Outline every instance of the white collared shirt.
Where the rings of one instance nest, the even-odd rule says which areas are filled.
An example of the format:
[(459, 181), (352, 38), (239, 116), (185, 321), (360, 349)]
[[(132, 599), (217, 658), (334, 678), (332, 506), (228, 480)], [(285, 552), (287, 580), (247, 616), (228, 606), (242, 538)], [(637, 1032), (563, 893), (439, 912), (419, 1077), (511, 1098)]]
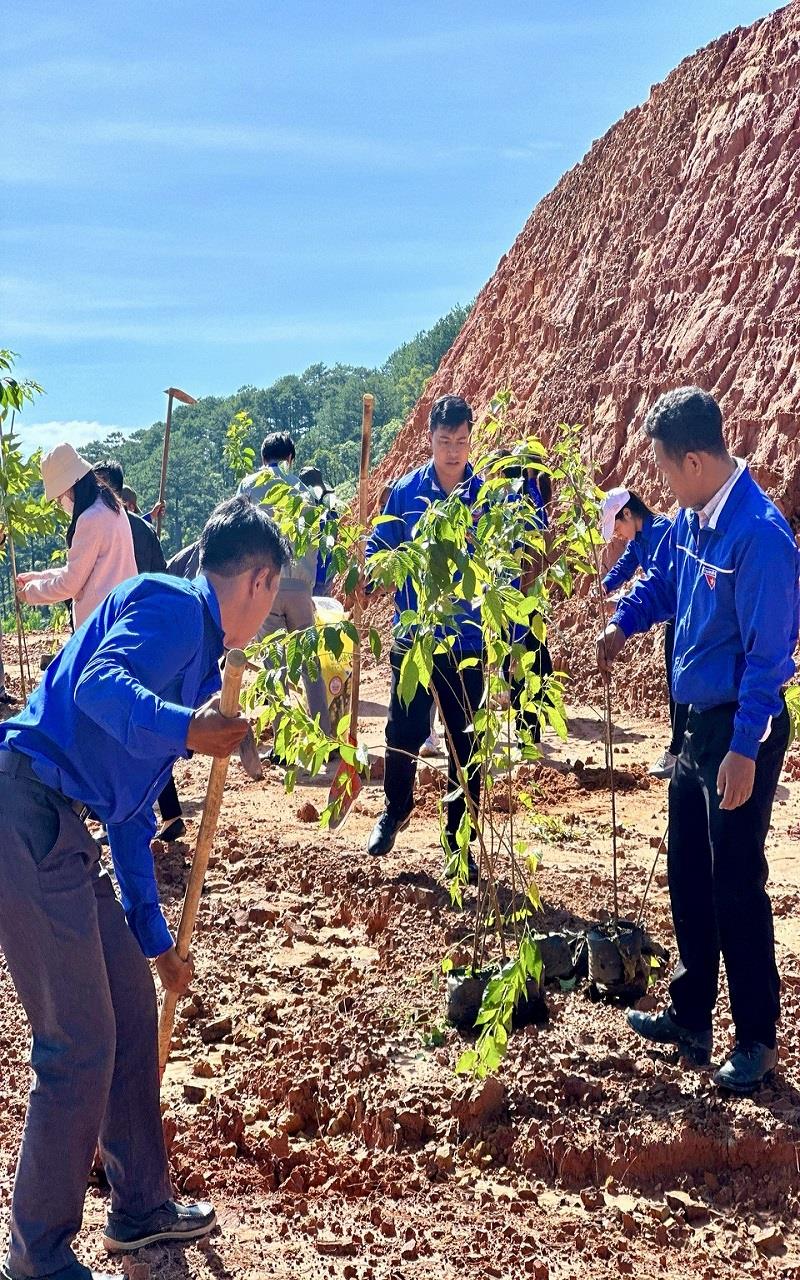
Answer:
[(737, 467), (730, 477), (697, 513), (699, 519), (700, 527), (715, 529), (719, 518), (735, 484), (746, 469), (746, 460), (737, 457), (733, 457)]

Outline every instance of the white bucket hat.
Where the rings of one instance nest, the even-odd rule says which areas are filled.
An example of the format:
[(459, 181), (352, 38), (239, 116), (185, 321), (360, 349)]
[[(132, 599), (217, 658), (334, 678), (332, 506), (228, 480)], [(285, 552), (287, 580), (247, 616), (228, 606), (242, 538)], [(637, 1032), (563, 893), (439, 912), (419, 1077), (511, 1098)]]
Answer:
[(72, 445), (67, 442), (61, 442), (42, 457), (40, 464), (46, 499), (53, 501), (62, 495), (91, 470), (90, 464), (78, 454)]
[(604, 496), (601, 506), (601, 533), (605, 542), (609, 542), (613, 539), (615, 518), (630, 501), (630, 493), (625, 487), (616, 487), (609, 490)]

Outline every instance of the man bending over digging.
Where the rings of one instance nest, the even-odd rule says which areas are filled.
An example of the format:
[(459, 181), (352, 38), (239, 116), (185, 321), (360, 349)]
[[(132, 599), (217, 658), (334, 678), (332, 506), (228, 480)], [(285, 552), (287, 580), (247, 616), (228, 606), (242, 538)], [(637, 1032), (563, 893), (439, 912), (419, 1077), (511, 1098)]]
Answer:
[(798, 635), (800, 553), (788, 524), (752, 478), (743, 460), (729, 456), (723, 437), (721, 412), (713, 397), (694, 386), (661, 395), (644, 422), (658, 467), (682, 509), (657, 551), (649, 573), (620, 604), (597, 644), (598, 667), (607, 674), (629, 636), (675, 617), (675, 636), (672, 677), (675, 700), (689, 705), (688, 724), (669, 786), (668, 877), (679, 963), (670, 988), (671, 1005), (657, 1016), (633, 1010), (627, 1015), (634, 1030), (648, 1041), (675, 1045), (698, 1066), (709, 1063), (712, 1050), (712, 1014), (717, 1000), (720, 956), (724, 958), (735, 1030), (735, 1046), (713, 1078), (718, 1087), (746, 1093), (764, 1081), (776, 1064), (776, 1027), (779, 1015), (779, 984), (764, 850), (773, 801), (788, 740), (789, 719), (782, 690), (794, 671), (793, 655)]
[[(71, 1245), (80, 1227), (87, 1181), (96, 1142), (111, 1186), (111, 1208), (103, 1241), (110, 1252), (131, 1250), (149, 1242), (193, 1239), (207, 1233), (216, 1221), (210, 1204), (177, 1205), (172, 1201), (160, 1111), (155, 988), (146, 956), (154, 959), (163, 988), (183, 995), (192, 977), (192, 960), (181, 961), (160, 908), (149, 844), (156, 826), (152, 807), (177, 757), (193, 752), (224, 757), (234, 750), (248, 729), (245, 718), (224, 719), (212, 697), (220, 689), (219, 662), (224, 647), (245, 646), (269, 611), (288, 549), (266, 512), (242, 497), (218, 505), (201, 535), (199, 576), (192, 581), (144, 575), (119, 585), (82, 625), (51, 665), (24, 711), (0, 726), (0, 946), (33, 1031), (32, 1062), (34, 1077), (13, 1191), (10, 1247), (3, 1276), (56, 1277), (60, 1280), (90, 1280), (91, 1272), (76, 1261)], [(121, 905), (83, 820), (90, 809), (107, 825)]]

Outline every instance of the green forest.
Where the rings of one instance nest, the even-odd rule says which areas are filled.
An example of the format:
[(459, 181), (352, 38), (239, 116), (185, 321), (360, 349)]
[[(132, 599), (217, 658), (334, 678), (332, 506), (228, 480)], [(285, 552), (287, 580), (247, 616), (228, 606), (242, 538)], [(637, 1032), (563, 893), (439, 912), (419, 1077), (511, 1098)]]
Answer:
[[(385, 455), (403, 422), (460, 331), (471, 308), (458, 305), (433, 326), (397, 348), (380, 368), (313, 364), (301, 374), (283, 376), (268, 387), (244, 386), (228, 397), (205, 397), (192, 406), (174, 404), (166, 495), (167, 511), (161, 537), (167, 557), (196, 538), (213, 506), (236, 490), (236, 480), (226, 465), (223, 454), (227, 428), (236, 413), (245, 412), (253, 420), (248, 443), (258, 453), (263, 436), (270, 431), (288, 431), (297, 443), (298, 467), (315, 463), (344, 502), (354, 494), (359, 460), (362, 395), (368, 390), (375, 395), (372, 459), (374, 465)], [(80, 451), (92, 463), (106, 457), (116, 457), (123, 465), (126, 482), (136, 490), (142, 510), (149, 509), (158, 497), (164, 427), (163, 420), (129, 434), (116, 433), (82, 447)], [(34, 540), (17, 550), (18, 570), (44, 567), (63, 543), (58, 537)], [(11, 600), (8, 561), (0, 562), (0, 613), (5, 612)]]

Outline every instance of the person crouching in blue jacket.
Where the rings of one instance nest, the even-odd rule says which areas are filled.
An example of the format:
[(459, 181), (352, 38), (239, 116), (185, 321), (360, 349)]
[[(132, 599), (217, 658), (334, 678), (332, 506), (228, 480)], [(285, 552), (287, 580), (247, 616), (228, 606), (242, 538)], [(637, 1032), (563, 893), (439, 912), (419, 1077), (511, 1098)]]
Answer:
[(718, 993), (720, 957), (724, 958), (735, 1030), (735, 1046), (713, 1078), (716, 1085), (737, 1092), (749, 1092), (775, 1069), (780, 990), (764, 846), (789, 733), (789, 718), (782, 690), (794, 672), (793, 653), (798, 639), (800, 554), (788, 523), (752, 478), (744, 461), (730, 456), (724, 443), (721, 411), (713, 397), (695, 386), (662, 394), (646, 417), (645, 432), (652, 442), (657, 465), (681, 508), (646, 577), (623, 599), (597, 643), (598, 668), (607, 675), (629, 636), (675, 617), (673, 689), (677, 702), (689, 704), (687, 731), (669, 786), (668, 877), (679, 961), (670, 989), (670, 1007), (655, 1015), (632, 1010), (627, 1016), (633, 1029), (647, 1040), (675, 1045), (698, 1066), (709, 1063), (712, 1050), (712, 1016)]
[[(604, 540), (609, 544), (613, 539), (624, 540), (627, 544), (626, 549), (602, 580), (604, 593), (610, 595), (626, 585), (640, 571), (646, 575), (658, 547), (673, 523), (668, 516), (655, 514), (637, 494), (623, 487), (609, 489), (601, 505), (601, 530)], [(675, 702), (672, 692), (672, 668), (675, 626), (673, 618), (666, 623), (664, 641), (666, 674), (669, 702), (671, 734), (670, 744), (649, 769), (650, 776), (667, 779), (671, 777), (685, 731), (688, 708)]]

